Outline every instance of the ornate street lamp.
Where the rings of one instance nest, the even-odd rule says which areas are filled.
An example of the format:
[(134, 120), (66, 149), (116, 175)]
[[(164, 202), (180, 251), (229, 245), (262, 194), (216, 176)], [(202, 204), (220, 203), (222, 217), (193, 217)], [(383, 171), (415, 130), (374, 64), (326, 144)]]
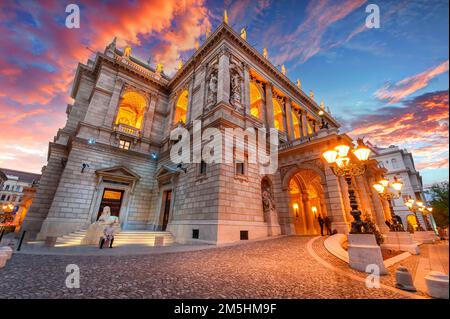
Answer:
[(410, 198), (405, 202), (405, 206), (414, 214), (416, 220), (417, 226), (417, 230), (420, 231), (424, 231), (423, 227), (421, 225), (417, 216), (417, 211), (419, 211), (422, 206), (423, 208), (423, 202), (419, 201), (415, 202), (414, 199)]
[(350, 201), (350, 205), (352, 209), (351, 214), (355, 220), (351, 224), (351, 233), (360, 233), (367, 232), (367, 224), (361, 220), (361, 212), (358, 208), (358, 204), (356, 200), (355, 192), (351, 184), (352, 177), (358, 176), (364, 174), (366, 169), (366, 163), (369, 157), (371, 151), (364, 143), (362, 139), (358, 139), (356, 148), (352, 150), (357, 160), (351, 159), (348, 155), (350, 150), (350, 146), (344, 144), (336, 146), (334, 149), (328, 150), (322, 154), (322, 155), (329, 164), (331, 169), (336, 176), (344, 177), (348, 186), (348, 193)]
[[(395, 215), (392, 200), (400, 198), (401, 194), (401, 190), (404, 184), (394, 176), (394, 181), (391, 183), (387, 178), (383, 178), (377, 183), (373, 184), (373, 186), (377, 192), (380, 197), (388, 201), (391, 217), (390, 231), (405, 231), (403, 225), (399, 216)], [(390, 188), (394, 189), (394, 192), (390, 192)]]

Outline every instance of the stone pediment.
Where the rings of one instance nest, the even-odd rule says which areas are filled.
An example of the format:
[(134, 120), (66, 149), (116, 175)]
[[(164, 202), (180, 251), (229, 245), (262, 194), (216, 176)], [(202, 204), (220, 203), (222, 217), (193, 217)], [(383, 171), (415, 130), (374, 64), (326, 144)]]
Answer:
[(157, 171), (156, 174), (156, 178), (159, 178), (164, 176), (178, 174), (179, 172), (180, 171), (176, 168), (171, 167), (167, 165), (163, 164)]
[(140, 176), (131, 170), (124, 166), (117, 166), (113, 167), (96, 170), (96, 175), (100, 176), (117, 179), (136, 181), (140, 179)]

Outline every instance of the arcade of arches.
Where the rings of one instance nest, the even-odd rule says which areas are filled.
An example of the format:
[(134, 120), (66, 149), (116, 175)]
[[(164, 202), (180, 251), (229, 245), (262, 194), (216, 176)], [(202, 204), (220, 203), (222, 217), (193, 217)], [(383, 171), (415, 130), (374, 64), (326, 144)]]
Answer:
[(305, 235), (320, 235), (320, 227), (318, 221), (318, 216), (327, 217), (327, 212), (323, 187), (321, 184), (321, 177), (315, 171), (308, 169), (300, 169), (296, 174), (292, 176), (289, 182), (289, 201), (291, 214), (296, 234)]

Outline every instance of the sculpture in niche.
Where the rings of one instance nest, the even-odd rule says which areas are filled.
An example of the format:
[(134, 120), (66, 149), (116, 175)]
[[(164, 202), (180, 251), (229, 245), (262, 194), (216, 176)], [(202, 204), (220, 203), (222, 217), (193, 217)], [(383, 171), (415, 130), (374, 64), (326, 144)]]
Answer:
[(231, 88), (230, 93), (230, 103), (238, 110), (242, 110), (242, 104), (241, 83), (241, 78), (239, 74), (235, 71), (232, 70), (231, 75), (231, 79), (230, 84)]
[(216, 104), (217, 100), (217, 70), (214, 68), (212, 72), (210, 74), (208, 79), (207, 96), (207, 104), (206, 102), (207, 108), (208, 108)]
[(263, 190), (262, 195), (263, 207), (264, 213), (269, 213), (275, 211), (275, 205), (274, 203), (273, 196), (268, 189), (264, 189), (266, 190)]
[(100, 239), (103, 235), (104, 230), (107, 226), (111, 226), (115, 228), (115, 233), (120, 232), (120, 227), (119, 218), (115, 216), (111, 216), (110, 206), (105, 206), (100, 216), (97, 221), (91, 224), (88, 229), (84, 238), (82, 239), (81, 244), (86, 245), (98, 244)]

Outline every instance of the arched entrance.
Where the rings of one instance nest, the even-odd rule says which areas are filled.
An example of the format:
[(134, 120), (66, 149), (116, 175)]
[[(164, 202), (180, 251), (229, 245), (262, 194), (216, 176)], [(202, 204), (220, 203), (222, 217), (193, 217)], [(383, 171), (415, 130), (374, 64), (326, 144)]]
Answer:
[(295, 231), (296, 234), (305, 235), (320, 235), (320, 228), (318, 220), (319, 215), (323, 218), (327, 217), (327, 212), (323, 187), (321, 184), (321, 176), (313, 170), (309, 169), (301, 169), (290, 178), (288, 190), (289, 194), (289, 205), (292, 219)]

